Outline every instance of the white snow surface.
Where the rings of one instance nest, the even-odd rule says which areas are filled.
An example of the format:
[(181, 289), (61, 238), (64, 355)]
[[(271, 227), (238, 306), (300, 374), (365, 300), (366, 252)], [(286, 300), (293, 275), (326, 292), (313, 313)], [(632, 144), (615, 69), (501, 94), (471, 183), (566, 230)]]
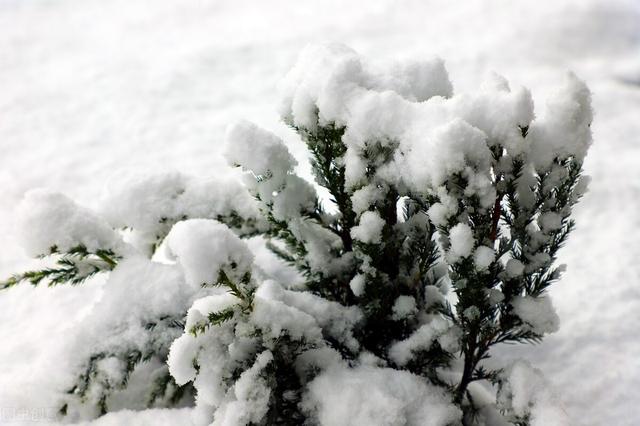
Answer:
[[(331, 41), (346, 43), (373, 60), (392, 61), (405, 83), (419, 80), (406, 78), (440, 66), (434, 55), (443, 58), (455, 93), (476, 90), (492, 69), (508, 77), (512, 87), (529, 87), (539, 111), (548, 99), (550, 114), (540, 114), (557, 136), (566, 117), (583, 120), (589, 117), (579, 106), (554, 105), (552, 95), (570, 69), (591, 88), (594, 108), (593, 145), (584, 165), (592, 178), (589, 192), (576, 210), (577, 229), (560, 255), (568, 270), (550, 294), (560, 319), (560, 329), (540, 345), (504, 348), (495, 355), (505, 360), (523, 356), (543, 372), (563, 402), (572, 424), (587, 426), (609, 424), (633, 426), (640, 417), (639, 315), (640, 277), (637, 210), (640, 206), (640, 170), (637, 166), (640, 98), (640, 7), (635, 0), (582, 0), (522, 2), (494, 0), (451, 3), (443, 0), (395, 2), (388, 0), (341, 2), (334, 0), (299, 2), (279, 0), (267, 3), (254, 0), (182, 2), (167, 0), (57, 0), (0, 0), (0, 239), (0, 273), (4, 276), (33, 264), (18, 247), (17, 206), (27, 190), (40, 187), (65, 193), (86, 207), (99, 207), (102, 187), (113, 174), (172, 170), (209, 178), (229, 173), (221, 154), (226, 124), (245, 117), (281, 136), (296, 159), (300, 175), (310, 177), (301, 142), (277, 120), (277, 84), (307, 43)], [(26, 424), (29, 416), (52, 422), (56, 391), (72, 358), (74, 329), (86, 319), (103, 298), (105, 282), (96, 280), (77, 287), (54, 288), (22, 286), (0, 293), (0, 420)], [(190, 424), (193, 409), (112, 412), (94, 424)], [(378, 87), (390, 87), (419, 101), (435, 94), (449, 94), (448, 81), (438, 79), (423, 87), (397, 86), (398, 81), (371, 81)], [(571, 140), (552, 139), (578, 152), (585, 147), (571, 145)], [(441, 217), (451, 214), (445, 206), (428, 214)], [(406, 66), (408, 58), (425, 58), (413, 66)], [(134, 293), (130, 298), (144, 304), (144, 296)], [(509, 268), (517, 276), (519, 264)]]
[(495, 252), (492, 248), (485, 246), (478, 246), (474, 252), (474, 261), (477, 270), (481, 271), (487, 269), (490, 264), (494, 261), (495, 257)]
[(222, 405), (216, 412), (212, 426), (243, 426), (252, 423), (258, 423), (265, 415), (269, 408), (269, 402), (271, 389), (265, 379), (259, 376), (260, 372), (273, 360), (273, 354), (267, 350), (258, 355), (257, 360), (251, 368), (243, 372), (233, 386), (233, 392), (236, 399), (227, 403)]
[(214, 285), (218, 283), (218, 277), (220, 270), (227, 265), (234, 263), (237, 267), (231, 271), (240, 277), (246, 272), (250, 270), (254, 257), (246, 244), (225, 225), (210, 219), (192, 219), (179, 222), (171, 229), (166, 238), (166, 248), (170, 257), (175, 257), (183, 269), (187, 283), (196, 288), (205, 284)]
[(353, 227), (351, 230), (351, 235), (354, 239), (367, 244), (375, 244), (380, 242), (382, 237), (382, 232), (385, 222), (376, 211), (366, 211), (361, 215), (357, 226)]
[(452, 227), (449, 233), (450, 245), (450, 249), (448, 254), (453, 262), (459, 258), (468, 256), (471, 254), (475, 244), (472, 231), (469, 225), (463, 223), (459, 223)]
[(461, 413), (447, 398), (443, 392), (427, 384), (417, 376), (404, 371), (400, 372), (392, 369), (369, 366), (361, 366), (356, 368), (334, 367), (319, 375), (308, 385), (309, 391), (306, 399), (303, 403), (308, 411), (317, 414), (322, 425), (329, 426), (444, 426), (459, 421)]
[(446, 320), (441, 317), (435, 317), (419, 328), (406, 339), (392, 344), (389, 349), (389, 358), (399, 366), (405, 366), (412, 358), (415, 352), (428, 350), (437, 339), (442, 347), (453, 352), (459, 350), (457, 342), (459, 335), (459, 330), (449, 324)]
[(516, 416), (521, 417), (530, 416), (531, 426), (569, 426), (571, 422), (562, 405), (558, 403), (558, 397), (550, 387), (542, 372), (534, 368), (526, 361), (518, 360), (506, 368), (503, 374), (504, 384), (497, 397), (498, 402)]
[(551, 333), (557, 331), (559, 327), (559, 318), (548, 296), (543, 296), (535, 298), (530, 296), (516, 296), (511, 303), (514, 309), (514, 313), (524, 322), (524, 328), (540, 334)]
[(258, 219), (259, 213), (256, 205), (235, 176), (227, 178), (201, 178), (170, 170), (165, 172), (146, 173), (142, 171), (119, 172), (110, 177), (105, 186), (98, 210), (114, 228), (128, 228), (132, 230), (128, 240), (142, 248), (147, 244), (153, 244), (167, 234), (173, 223), (184, 218), (207, 218), (212, 219), (234, 213), (244, 218)]
[(55, 247), (58, 252), (65, 252), (79, 246), (83, 246), (92, 253), (99, 249), (118, 249), (122, 245), (119, 237), (116, 233), (105, 221), (90, 210), (80, 206), (63, 194), (37, 189), (26, 193), (17, 211), (22, 244), (26, 252), (32, 256), (47, 255)]

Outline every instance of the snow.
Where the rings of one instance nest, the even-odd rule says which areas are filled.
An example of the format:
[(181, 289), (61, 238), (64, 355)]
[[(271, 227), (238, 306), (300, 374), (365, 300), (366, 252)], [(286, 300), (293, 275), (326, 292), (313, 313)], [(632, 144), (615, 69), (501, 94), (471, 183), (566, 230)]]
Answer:
[[(102, 316), (101, 322), (113, 324), (113, 320), (108, 320), (111, 315), (115, 315), (121, 320), (153, 319), (165, 315), (179, 314), (186, 307), (197, 292), (185, 285), (182, 275), (176, 267), (153, 262), (143, 256), (132, 256), (121, 261), (108, 278), (105, 287), (99, 306), (93, 307), (89, 316)], [(142, 285), (146, 282), (154, 282), (153, 286)]]
[(192, 219), (179, 222), (171, 229), (166, 238), (166, 246), (169, 255), (175, 257), (183, 269), (187, 283), (196, 288), (205, 284), (214, 285), (218, 283), (218, 273), (223, 269), (228, 275), (235, 282), (251, 269), (254, 257), (247, 245), (226, 226), (218, 222), (207, 219)]
[(500, 302), (504, 300), (504, 295), (500, 290), (496, 289), (493, 289), (489, 290), (489, 301), (490, 305), (495, 305)]
[[(416, 188), (437, 187), (443, 184), (447, 178), (458, 172), (468, 171), (467, 165), (471, 164), (481, 170), (486, 170), (490, 163), (490, 153), (485, 141), (486, 135), (481, 131), (458, 117), (434, 128), (431, 137), (434, 145), (422, 144), (417, 144), (411, 147), (411, 153), (407, 159), (409, 170), (414, 175), (414, 184)], [(419, 163), (428, 158), (428, 164)], [(424, 131), (427, 129), (416, 129), (416, 131)], [(434, 113), (438, 114), (437, 109)]]
[[(249, 118), (281, 135), (297, 160), (300, 174), (310, 177), (300, 145), (272, 112), (277, 101), (276, 82), (293, 64), (305, 44), (330, 39), (349, 44), (371, 59), (443, 57), (456, 93), (478, 88), (485, 75), (493, 68), (513, 82), (531, 88), (539, 119), (550, 116), (540, 108), (567, 71), (572, 69), (592, 90), (595, 118), (592, 127), (595, 142), (584, 164), (593, 178), (589, 192), (576, 212), (577, 229), (559, 255), (569, 267), (561, 282), (549, 291), (563, 326), (540, 345), (504, 348), (496, 355), (508, 360), (523, 354), (545, 373), (576, 425), (592, 426), (606, 424), (633, 426), (640, 415), (639, 399), (640, 375), (634, 354), (640, 351), (637, 335), (638, 275), (637, 211), (638, 189), (637, 148), (640, 63), (637, 59), (639, 6), (632, 0), (510, 2), (505, 0), (473, 1), (453, 5), (445, 1), (397, 3), (385, 0), (370, 2), (257, 2), (253, 1), (176, 3), (163, 0), (22, 2), (11, 0), (0, 3), (0, 74), (2, 119), (0, 123), (0, 233), (4, 243), (0, 250), (0, 271), (4, 276), (31, 265), (16, 247), (15, 207), (26, 190), (37, 187), (63, 192), (84, 206), (94, 207), (106, 178), (125, 169), (177, 170), (201, 177), (224, 172), (221, 146), (226, 125), (239, 118)], [(0, 388), (0, 407), (53, 407), (61, 372), (69, 365), (69, 337), (104, 294), (104, 283), (93, 282), (77, 287), (44, 288), (16, 287), (0, 296), (0, 341), (12, 343), (0, 345), (0, 381), (12, 385)], [(97, 423), (186, 424), (191, 410), (155, 410), (147, 412), (120, 412), (107, 415)], [(556, 106), (558, 113), (587, 117), (579, 108), (584, 92), (573, 90), (576, 104)], [(401, 90), (425, 97), (426, 89), (404, 85)], [(405, 83), (414, 71), (404, 68)], [(447, 206), (445, 218), (457, 214)], [(550, 123), (545, 131), (560, 131)], [(527, 110), (522, 103), (517, 119)], [(515, 262), (510, 271), (519, 276)]]
[(369, 366), (363, 366), (355, 368), (334, 367), (316, 377), (309, 385), (308, 398), (303, 403), (309, 412), (317, 412), (321, 424), (325, 426), (367, 426), (371, 425), (388, 426), (445, 426), (460, 421), (461, 412), (442, 393), (415, 376), (407, 372)]
[(134, 424), (138, 426), (154, 426), (160, 424), (178, 424), (187, 426), (192, 424), (191, 420), (192, 408), (180, 408), (178, 409), (151, 409), (143, 411), (123, 410), (110, 413), (92, 422), (87, 422), (77, 423), (80, 425), (105, 426), (120, 426), (126, 424)]
[(560, 214), (553, 212), (544, 212), (538, 219), (541, 229), (546, 232), (560, 229), (562, 226), (562, 217)]
[(390, 359), (400, 366), (404, 366), (420, 351), (427, 351), (437, 339), (443, 348), (455, 352), (457, 348), (458, 334), (459, 330), (451, 326), (443, 317), (434, 317), (428, 323), (423, 325), (419, 328), (410, 336), (406, 339), (395, 343), (390, 347), (389, 352)]
[(221, 216), (228, 216), (234, 213), (243, 218), (260, 222), (257, 205), (246, 192), (237, 179), (222, 176), (198, 178), (177, 171), (159, 172), (128, 171), (111, 177), (105, 186), (100, 203), (99, 210), (113, 227), (131, 229), (133, 235), (129, 238), (143, 248), (145, 244), (154, 244), (163, 239), (176, 221), (188, 218), (198, 218), (215, 219)]
[(428, 210), (428, 215), (431, 221), (437, 226), (445, 226), (448, 215), (448, 211), (446, 207), (441, 203), (434, 203)]
[(570, 73), (566, 76), (564, 86), (548, 101), (546, 110), (542, 120), (536, 120), (529, 130), (528, 137), (531, 141), (535, 166), (540, 169), (548, 169), (555, 153), (561, 153), (561, 159), (570, 156), (574, 156), (580, 160), (584, 159), (587, 150), (591, 142), (591, 134), (590, 127), (593, 117), (591, 106), (591, 94), (584, 82), (579, 80), (574, 74)]
[[(68, 412), (71, 420), (85, 419), (95, 415), (92, 406), (100, 396), (100, 385), (90, 387), (85, 407), (80, 406), (74, 397), (67, 396), (63, 392), (77, 382), (77, 377), (86, 370), (88, 360), (94, 355), (108, 355), (100, 362), (94, 374), (107, 378), (114, 384), (121, 371), (114, 374), (114, 365), (123, 359), (115, 359), (111, 354), (126, 354), (132, 351), (166, 353), (173, 340), (179, 336), (181, 330), (169, 327), (161, 318), (179, 318), (198, 295), (198, 291), (185, 285), (181, 272), (176, 266), (159, 264), (139, 255), (132, 255), (120, 261), (106, 280), (98, 276), (82, 285), (95, 286), (101, 293), (99, 298), (82, 307), (80, 322), (75, 325), (74, 332), (65, 337), (66, 355), (64, 361), (58, 366), (59, 372), (52, 378), (56, 400), (51, 406), (60, 406), (63, 399), (68, 403)], [(113, 409), (140, 409), (145, 406), (148, 389), (154, 382), (148, 377), (167, 369), (157, 358), (146, 364), (147, 370), (143, 377), (131, 378), (130, 383), (138, 385), (138, 393), (124, 398), (116, 394), (108, 402)]]
[(254, 306), (251, 316), (253, 323), (258, 327), (264, 330), (265, 335), (272, 339), (276, 339), (285, 333), (297, 340), (304, 338), (308, 342), (320, 342), (323, 329), (332, 337), (355, 351), (359, 345), (353, 337), (353, 329), (362, 319), (362, 312), (356, 307), (346, 307), (334, 302), (330, 302), (312, 294), (292, 291), (284, 289), (274, 281), (268, 280), (263, 282), (256, 292)]
[(209, 314), (219, 312), (232, 307), (242, 301), (236, 297), (229, 293), (206, 296), (196, 300), (188, 310), (185, 325), (185, 330), (189, 330), (193, 327), (203, 322), (206, 322)]
[[(547, 168), (555, 156), (572, 154), (575, 150), (567, 150), (561, 146), (544, 145), (546, 140), (523, 137), (521, 129), (528, 128), (534, 118), (532, 97), (529, 91), (519, 87), (512, 91), (503, 77), (492, 74), (478, 90), (469, 94), (453, 95), (447, 72), (440, 61), (426, 67), (418, 63), (409, 68), (425, 69), (433, 74), (422, 82), (429, 90), (415, 87), (412, 73), (394, 75), (394, 65), (376, 66), (347, 47), (335, 43), (310, 46), (301, 53), (298, 62), (283, 82), (281, 114), (284, 120), (293, 126), (312, 129), (318, 124), (333, 123), (338, 126), (347, 126), (342, 141), (348, 147), (343, 159), (347, 187), (356, 191), (364, 183), (368, 159), (362, 154), (371, 142), (394, 148), (393, 156), (377, 166), (374, 175), (383, 182), (399, 186), (406, 185), (414, 191), (440, 191), (448, 179), (458, 174), (469, 181), (464, 190), (465, 196), (479, 195), (482, 208), (488, 208), (495, 198), (495, 191), (491, 184), (490, 167), (492, 160), (491, 146), (501, 142), (511, 157), (529, 152), (531, 142), (545, 149), (554, 149), (547, 163), (538, 165)], [(590, 110), (590, 97), (576, 95), (584, 85), (571, 79), (575, 86), (562, 92), (565, 98), (556, 101), (560, 108), (578, 98), (579, 112)], [(590, 138), (589, 122), (585, 119), (576, 120), (564, 114), (573, 127), (565, 129), (573, 135), (573, 145), (585, 144)], [(368, 197), (365, 192), (354, 199), (359, 210)], [(440, 208), (432, 212), (438, 223), (442, 222), (444, 211)], [(552, 128), (554, 124), (540, 123), (539, 128)], [(553, 135), (551, 131), (539, 135)], [(536, 161), (542, 161), (537, 153)]]
[(425, 308), (428, 308), (432, 306), (437, 305), (444, 303), (445, 299), (443, 294), (443, 290), (445, 290), (444, 293), (446, 293), (446, 288), (441, 289), (440, 287), (433, 285), (426, 285), (425, 288)]
[(428, 209), (427, 213), (432, 222), (437, 226), (445, 226), (449, 217), (457, 212), (458, 207), (456, 199), (450, 195), (448, 193), (444, 188), (439, 188), (437, 192), (439, 202), (435, 203)]
[(386, 222), (381, 218), (377, 212), (371, 211), (366, 211), (361, 215), (357, 226), (353, 227), (351, 230), (351, 235), (354, 239), (367, 244), (371, 244), (380, 243), (382, 236), (382, 230)]
[(403, 296), (398, 297), (395, 301), (392, 307), (392, 318), (395, 320), (399, 320), (404, 319), (416, 313), (417, 311), (416, 303), (415, 299), (411, 296)]
[[(238, 350), (232, 343), (235, 337), (236, 315), (230, 320), (208, 328), (200, 333), (192, 334), (186, 329), (182, 335), (173, 341), (169, 352), (168, 363), (170, 373), (175, 375), (176, 383), (186, 383), (192, 380), (194, 386), (197, 391), (194, 418), (202, 416), (202, 420), (195, 423), (211, 422), (213, 415), (213, 409), (224, 401), (230, 386), (225, 380), (238, 363), (246, 362), (253, 352), (253, 339), (244, 339), (245, 346)], [(225, 295), (219, 295), (215, 298), (208, 297), (196, 301), (189, 313), (190, 326), (202, 319), (204, 311), (218, 307), (226, 307), (235, 300)]]
[(353, 336), (353, 331), (362, 320), (364, 315), (358, 307), (354, 306), (347, 307), (335, 302), (331, 302), (317, 296), (304, 292), (299, 292), (278, 288), (274, 281), (268, 281), (262, 284), (260, 291), (264, 288), (271, 287), (272, 294), (277, 294), (278, 298), (288, 305), (305, 313), (312, 316), (317, 324), (328, 334), (334, 339), (344, 344), (349, 348), (355, 351), (358, 349), (358, 342)]
[(273, 214), (275, 219), (283, 221), (287, 221), (300, 216), (300, 212), (311, 211), (315, 208), (316, 194), (310, 183), (295, 175), (287, 175), (282, 184), (283, 187), (272, 193), (272, 197), (265, 195), (263, 190), (261, 199), (265, 202), (269, 201), (273, 201)]
[(375, 68), (363, 62), (355, 51), (343, 45), (335, 43), (312, 45), (304, 49), (300, 54), (296, 65), (287, 75), (281, 84), (281, 102), (280, 113), (285, 120), (301, 127), (312, 129), (316, 126), (316, 114), (320, 112), (319, 123), (335, 122), (339, 125), (345, 124), (345, 114), (351, 113), (349, 106), (342, 103), (341, 99), (351, 97), (344, 92), (352, 92), (360, 87), (378, 92), (391, 91), (400, 95), (405, 99), (420, 102), (435, 96), (447, 96), (451, 94), (452, 87), (442, 61), (436, 58), (422, 62), (408, 62), (392, 64), (389, 72), (383, 68)]
[(178, 385), (183, 385), (195, 379), (197, 372), (194, 366), (193, 362), (183, 362), (186, 360), (197, 350), (197, 344), (195, 340), (188, 335), (182, 335), (172, 343), (167, 361), (170, 373)]
[(381, 201), (383, 196), (382, 192), (374, 184), (370, 184), (358, 189), (354, 191), (351, 197), (353, 211), (357, 214), (360, 214), (366, 211), (378, 201)]
[(291, 173), (297, 163), (280, 137), (247, 121), (240, 121), (229, 126), (225, 138), (225, 150), (224, 155), (231, 166), (239, 166), (251, 176), (246, 176), (245, 183), (259, 199), (264, 206), (268, 206), (276, 220), (288, 222), (299, 217), (301, 212), (314, 210), (316, 199), (316, 192), (309, 182)]
[(264, 332), (267, 337), (274, 340), (285, 334), (285, 333), (295, 340), (299, 340), (304, 339), (311, 342), (320, 341), (322, 338), (322, 333), (320, 328), (314, 318), (310, 315), (294, 307), (288, 305), (282, 301), (278, 300), (282, 293), (278, 285), (273, 282), (268, 282), (260, 286), (255, 296), (255, 305), (251, 313), (252, 320), (255, 324), (259, 324), (264, 328)]
[(269, 363), (273, 361), (273, 354), (268, 350), (259, 354), (253, 366), (249, 369), (243, 372), (235, 383), (232, 390), (234, 399), (228, 402), (224, 401), (216, 412), (212, 426), (242, 426), (250, 424), (258, 424), (267, 413), (269, 406), (269, 401), (271, 394), (271, 390), (266, 381), (260, 374)]
[(510, 414), (520, 418), (530, 417), (530, 426), (567, 426), (571, 423), (562, 405), (539, 369), (533, 368), (529, 362), (517, 360), (502, 373), (504, 381), (497, 397), (499, 406)]
[(230, 125), (225, 136), (226, 144), (225, 156), (231, 165), (240, 165), (246, 170), (250, 170), (254, 175), (268, 177), (275, 171), (280, 172), (291, 171), (296, 164), (296, 160), (292, 157), (284, 143), (279, 137), (247, 121), (240, 121)]
[(117, 250), (122, 244), (119, 237), (106, 222), (88, 209), (79, 206), (65, 195), (44, 190), (34, 190), (26, 194), (18, 209), (17, 214), (20, 219), (20, 229), (22, 236), (23, 246), (28, 254), (35, 256), (49, 254), (54, 246), (60, 252), (65, 252), (79, 246), (84, 246), (88, 251), (93, 252), (100, 250)]
[(505, 268), (506, 272), (509, 277), (516, 277), (522, 275), (524, 271), (524, 266), (521, 261), (520, 261), (516, 259), (509, 259), (506, 264)]
[(473, 233), (469, 225), (462, 223), (458, 223), (449, 230), (449, 237), (451, 246), (450, 247), (449, 254), (454, 262), (458, 258), (470, 256), (475, 245), (475, 241), (473, 237)]
[(349, 283), (349, 286), (355, 296), (359, 297), (363, 295), (365, 291), (366, 279), (365, 275), (361, 274), (356, 274), (353, 278)]
[(478, 271), (486, 270), (489, 266), (495, 259), (495, 252), (492, 248), (485, 246), (478, 246), (474, 252), (474, 262)]
[(479, 308), (476, 306), (470, 306), (463, 311), (462, 314), (466, 319), (470, 321), (474, 321), (480, 318), (481, 313)]
[(558, 331), (559, 327), (559, 318), (554, 309), (549, 296), (534, 297), (526, 296), (516, 296), (511, 302), (514, 312), (524, 323), (524, 328), (541, 335), (547, 333)]
[[(271, 393), (271, 388), (262, 372), (273, 359), (273, 354), (263, 348), (277, 348), (283, 337), (300, 342), (301, 347), (314, 348), (315, 353), (307, 352), (297, 363), (296, 368), (303, 372), (309, 366), (315, 365), (322, 358), (327, 359), (326, 355), (319, 355), (322, 349), (329, 350), (323, 337), (323, 332), (355, 351), (359, 346), (353, 335), (353, 330), (362, 318), (362, 314), (357, 307), (345, 307), (311, 294), (287, 290), (274, 281), (266, 279), (257, 289), (251, 301), (252, 306), (249, 312), (240, 309), (244, 301), (231, 294), (216, 294), (202, 297), (194, 302), (187, 315), (184, 334), (173, 342), (169, 351), (168, 364), (170, 373), (175, 376), (176, 382), (182, 384), (192, 381), (197, 391), (195, 417), (199, 418), (198, 423), (208, 424), (213, 417), (213, 425), (241, 425), (260, 422), (268, 410)], [(226, 321), (207, 327), (196, 333), (189, 332), (194, 326), (207, 324), (209, 314), (233, 308), (233, 316)], [(239, 370), (243, 371), (235, 382), (228, 379)], [(253, 362), (252, 356), (262, 349)]]

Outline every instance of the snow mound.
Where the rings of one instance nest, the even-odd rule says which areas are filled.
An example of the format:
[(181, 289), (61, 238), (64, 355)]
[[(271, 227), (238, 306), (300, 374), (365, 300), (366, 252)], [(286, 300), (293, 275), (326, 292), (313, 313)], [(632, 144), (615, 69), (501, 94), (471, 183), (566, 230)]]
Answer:
[(503, 381), (497, 397), (499, 407), (512, 416), (511, 420), (514, 421), (529, 418), (531, 426), (570, 426), (570, 422), (566, 412), (540, 370), (534, 368), (526, 361), (518, 360), (503, 372)]
[(23, 246), (29, 255), (35, 256), (49, 254), (54, 246), (58, 252), (67, 252), (76, 247), (83, 246), (91, 252), (101, 249), (106, 250), (119, 248), (122, 244), (119, 237), (107, 223), (90, 210), (80, 206), (64, 195), (46, 190), (33, 190), (26, 194), (18, 209)]
[(461, 412), (439, 389), (426, 384), (424, 380), (407, 372), (369, 366), (361, 366), (356, 368), (334, 367), (321, 374), (309, 383), (306, 398), (303, 403), (306, 410), (317, 413), (318, 419), (323, 426), (442, 426), (460, 422)]

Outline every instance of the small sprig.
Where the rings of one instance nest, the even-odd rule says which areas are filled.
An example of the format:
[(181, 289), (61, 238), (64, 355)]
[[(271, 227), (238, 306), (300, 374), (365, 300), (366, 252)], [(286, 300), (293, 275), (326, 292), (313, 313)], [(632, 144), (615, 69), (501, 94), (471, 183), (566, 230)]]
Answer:
[(50, 287), (51, 286), (67, 283), (74, 285), (82, 283), (91, 277), (101, 272), (113, 270), (116, 266), (120, 258), (116, 253), (111, 250), (98, 249), (94, 252), (89, 251), (85, 246), (80, 245), (72, 248), (68, 251), (60, 254), (56, 246), (52, 247), (48, 256), (58, 256), (54, 266), (45, 268), (16, 274), (4, 281), (0, 281), (0, 290), (12, 287), (22, 282), (28, 282), (35, 287), (45, 280)]
[(207, 316), (207, 320), (198, 323), (194, 325), (189, 329), (189, 333), (196, 336), (205, 332), (212, 326), (218, 326), (234, 318), (237, 313), (244, 315), (250, 314), (253, 308), (253, 300), (255, 291), (255, 287), (251, 286), (251, 275), (249, 271), (240, 278), (239, 285), (234, 282), (222, 268), (218, 275), (218, 279), (214, 287), (227, 287), (227, 292), (239, 299), (238, 303), (220, 311), (210, 312)]

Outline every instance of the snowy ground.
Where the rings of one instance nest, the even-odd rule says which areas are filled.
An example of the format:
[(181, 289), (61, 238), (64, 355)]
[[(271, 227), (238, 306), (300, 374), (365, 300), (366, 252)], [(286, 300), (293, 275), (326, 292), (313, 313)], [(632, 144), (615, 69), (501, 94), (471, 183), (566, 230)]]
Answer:
[[(591, 190), (577, 211), (578, 228), (563, 254), (569, 273), (551, 292), (563, 324), (560, 331), (540, 346), (505, 349), (499, 356), (525, 355), (545, 371), (556, 387), (576, 425), (636, 425), (640, 420), (640, 269), (639, 217), (640, 191), (640, 4), (633, 0), (515, 2), (510, 0), (493, 0), (460, 2), (407, 0), (327, 1), (285, 1), (53, 0), (0, 0), (0, 272), (2, 276), (29, 264), (17, 245), (12, 223), (13, 209), (26, 189), (42, 186), (60, 190), (89, 206), (95, 204), (107, 177), (124, 169), (176, 169), (205, 175), (225, 172), (218, 151), (226, 123), (241, 116), (290, 136), (278, 121), (274, 109), (277, 81), (292, 65), (299, 50), (309, 42), (332, 40), (348, 44), (369, 57), (383, 59), (419, 55), (444, 57), (456, 90), (475, 88), (489, 70), (496, 70), (512, 82), (530, 87), (538, 104), (570, 68), (587, 81), (594, 94), (595, 120), (593, 127), (595, 143), (585, 166), (593, 179)], [(67, 343), (74, 327), (100, 295), (100, 285), (71, 288), (15, 288), (0, 295), (0, 422), (50, 418), (56, 381), (67, 358)], [(157, 424), (160, 418), (173, 425), (188, 418), (188, 410), (110, 415), (94, 424)], [(301, 146), (289, 137), (298, 153)]]

